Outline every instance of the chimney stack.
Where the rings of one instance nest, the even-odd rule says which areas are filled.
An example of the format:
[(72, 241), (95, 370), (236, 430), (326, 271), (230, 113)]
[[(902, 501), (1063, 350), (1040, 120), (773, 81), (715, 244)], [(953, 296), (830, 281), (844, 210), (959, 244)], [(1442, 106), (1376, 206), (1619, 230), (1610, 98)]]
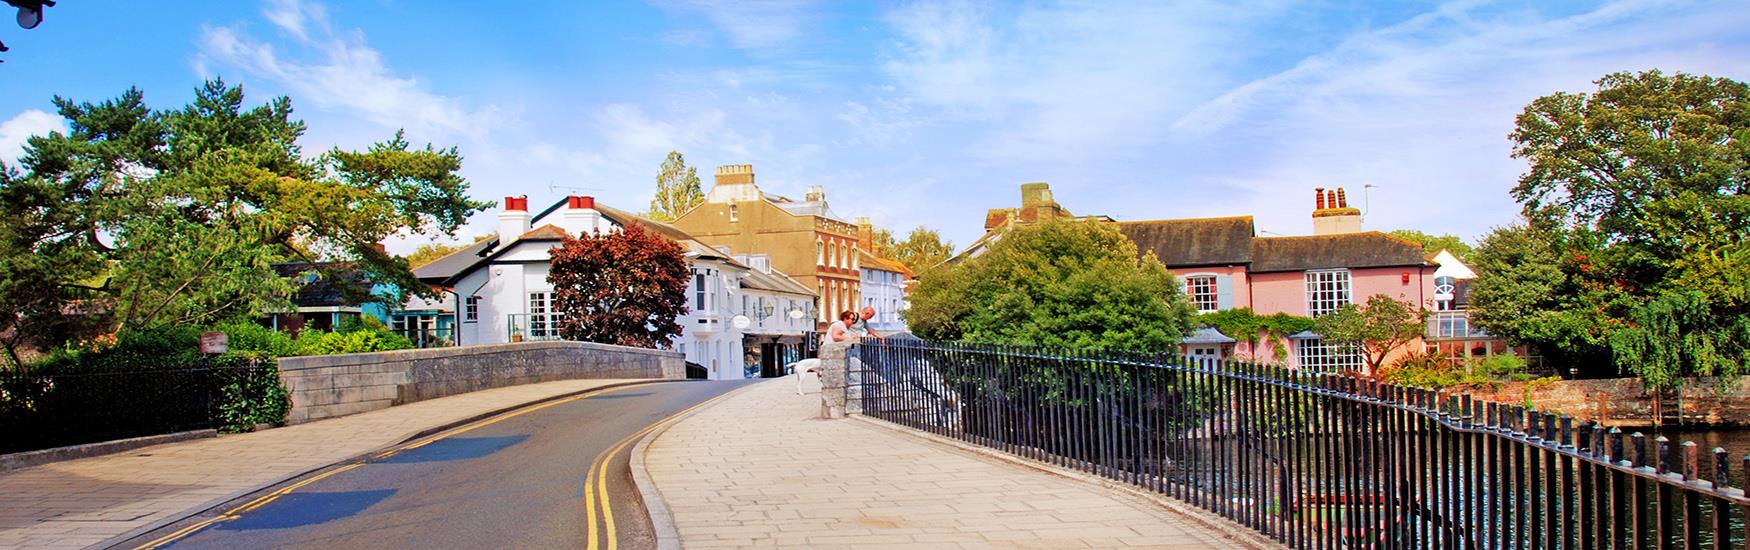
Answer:
[(810, 186), (805, 196), (805, 201), (812, 202), (823, 201), (826, 199), (826, 195), (822, 186), (818, 185)]
[(729, 165), (719, 166), (716, 170), (715, 178), (717, 185), (750, 184), (754, 184), (754, 173), (751, 165), (745, 164)]
[(568, 233), (580, 235), (599, 231), (601, 216), (599, 211), (595, 207), (595, 199), (590, 196), (569, 196), (564, 210), (560, 212), (558, 218), (560, 227)]
[(517, 197), (505, 197), (504, 208), (499, 215), (500, 225), (498, 232), (500, 246), (508, 245), (530, 230), (531, 216), (528, 210), (527, 195)]
[(868, 217), (858, 217), (856, 221), (858, 228), (858, 241), (862, 250), (874, 252), (873, 233), (873, 228), (872, 223)]
[(1313, 213), (1314, 235), (1323, 235), (1353, 233), (1361, 232), (1360, 210), (1347, 206), (1345, 189), (1339, 187), (1334, 189), (1316, 188), (1317, 207)]
[(1315, 210), (1322, 210), (1326, 208), (1325, 189), (1321, 187), (1315, 188), (1315, 201), (1316, 203)]

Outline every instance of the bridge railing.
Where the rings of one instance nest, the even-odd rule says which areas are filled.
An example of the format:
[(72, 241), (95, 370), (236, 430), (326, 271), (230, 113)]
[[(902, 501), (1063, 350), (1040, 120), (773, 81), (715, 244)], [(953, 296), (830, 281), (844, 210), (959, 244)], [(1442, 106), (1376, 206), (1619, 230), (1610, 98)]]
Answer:
[(857, 345), (848, 394), (868, 416), (1131, 484), (1199, 506), (1296, 548), (1743, 548), (1749, 500), (1741, 488), (1750, 459), (1644, 435), (1476, 398), (1274, 366), (1156, 354), (891, 340)]

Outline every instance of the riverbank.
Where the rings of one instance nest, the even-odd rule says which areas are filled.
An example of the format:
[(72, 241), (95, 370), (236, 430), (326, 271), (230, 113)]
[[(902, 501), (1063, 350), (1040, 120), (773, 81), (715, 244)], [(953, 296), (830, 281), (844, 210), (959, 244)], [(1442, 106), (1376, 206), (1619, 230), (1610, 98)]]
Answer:
[(1729, 428), (1750, 427), (1750, 377), (1730, 381), (1708, 378), (1688, 379), (1679, 390), (1667, 392), (1660, 398), (1647, 391), (1639, 378), (1587, 380), (1555, 380), (1499, 383), (1490, 387), (1479, 387), (1468, 390), (1473, 397), (1496, 402), (1533, 407), (1539, 410), (1557, 412), (1585, 420), (1628, 428), (1660, 425), (1689, 428)]

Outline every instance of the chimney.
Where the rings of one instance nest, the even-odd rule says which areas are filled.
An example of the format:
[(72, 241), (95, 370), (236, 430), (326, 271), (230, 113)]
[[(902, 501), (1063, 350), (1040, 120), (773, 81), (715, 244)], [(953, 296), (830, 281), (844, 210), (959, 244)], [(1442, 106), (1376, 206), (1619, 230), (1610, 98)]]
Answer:
[(858, 217), (856, 221), (858, 228), (858, 241), (862, 250), (870, 251), (872, 254), (874, 250), (873, 243), (873, 227), (871, 222), (868, 217)]
[(720, 166), (716, 169), (715, 180), (716, 185), (726, 185), (749, 184), (755, 183), (754, 178), (754, 173), (751, 165), (745, 164), (729, 165)]
[(805, 196), (805, 201), (811, 202), (824, 201), (826, 197), (823, 187), (819, 185), (810, 186)]
[(559, 227), (569, 233), (579, 235), (597, 232), (600, 228), (601, 214), (595, 207), (594, 198), (589, 196), (569, 196), (565, 207), (559, 214)]
[(531, 216), (528, 211), (527, 195), (519, 197), (506, 197), (504, 203), (504, 210), (499, 214), (500, 224), (498, 232), (500, 246), (508, 245), (530, 230)]
[(1056, 205), (1047, 182), (1035, 182), (1033, 183), (1026, 183), (1021, 185), (1022, 197), (1022, 208), (1027, 209), (1039, 206)]
[(1322, 210), (1326, 208), (1325, 191), (1323, 187), (1315, 188), (1315, 197), (1316, 203), (1315, 210)]
[(1360, 210), (1347, 206), (1345, 191), (1340, 187), (1333, 190), (1317, 187), (1317, 209), (1312, 213), (1315, 235), (1329, 235), (1361, 232)]

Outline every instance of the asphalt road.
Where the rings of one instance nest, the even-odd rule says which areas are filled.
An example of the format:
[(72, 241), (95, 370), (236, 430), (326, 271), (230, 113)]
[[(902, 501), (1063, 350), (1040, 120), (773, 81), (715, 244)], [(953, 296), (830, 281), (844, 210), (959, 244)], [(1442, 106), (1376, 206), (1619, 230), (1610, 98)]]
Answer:
[(346, 463), (227, 503), (210, 512), (134, 539), (121, 547), (130, 548), (156, 543), (168, 548), (638, 548), (655, 546), (647, 513), (630, 479), (628, 456), (637, 434), (654, 424), (748, 382), (700, 382), (637, 385), (514, 411), (360, 460)]

